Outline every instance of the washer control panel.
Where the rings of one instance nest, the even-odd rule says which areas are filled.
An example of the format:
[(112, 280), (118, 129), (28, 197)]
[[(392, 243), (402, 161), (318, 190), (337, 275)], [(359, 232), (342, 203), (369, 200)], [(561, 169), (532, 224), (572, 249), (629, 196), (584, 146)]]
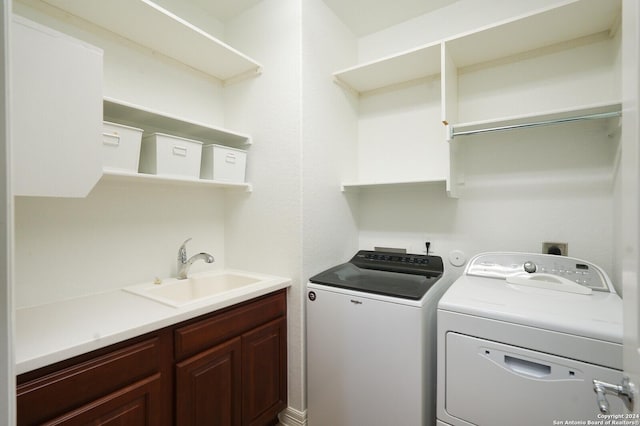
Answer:
[(361, 268), (422, 275), (441, 275), (444, 271), (444, 267), (442, 259), (438, 256), (377, 251), (360, 250), (349, 262)]
[(468, 275), (506, 279), (511, 276), (524, 275), (538, 273), (559, 276), (598, 291), (615, 292), (609, 278), (601, 268), (589, 262), (571, 257), (530, 253), (515, 253), (493, 252), (478, 255), (471, 260), (465, 272)]

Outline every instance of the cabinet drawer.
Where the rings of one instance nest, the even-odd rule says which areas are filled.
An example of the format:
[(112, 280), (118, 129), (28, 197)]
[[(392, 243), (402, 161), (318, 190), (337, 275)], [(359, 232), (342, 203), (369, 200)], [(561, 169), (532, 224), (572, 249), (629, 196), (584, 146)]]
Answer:
[(19, 385), (17, 389), (17, 401), (18, 423), (22, 425), (40, 423), (68, 412), (73, 409), (79, 407), (160, 371), (161, 353), (161, 345), (158, 336), (98, 357), (74, 366), (69, 367)]
[(122, 425), (133, 426), (160, 425), (162, 421), (161, 401), (159, 395), (161, 387), (161, 377), (159, 373), (146, 379), (128, 386), (104, 397), (47, 422), (47, 425), (81, 426), (88, 425)]
[(180, 359), (239, 335), (249, 330), (286, 314), (286, 300), (285, 291), (280, 291), (272, 295), (219, 314), (177, 329), (175, 333), (175, 357)]

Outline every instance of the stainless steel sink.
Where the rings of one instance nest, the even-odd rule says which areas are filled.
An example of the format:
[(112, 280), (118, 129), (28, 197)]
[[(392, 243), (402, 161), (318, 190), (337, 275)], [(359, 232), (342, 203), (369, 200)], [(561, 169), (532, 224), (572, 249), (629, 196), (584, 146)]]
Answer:
[(123, 288), (124, 290), (175, 307), (179, 307), (225, 294), (264, 282), (269, 278), (237, 272), (225, 272), (196, 275), (184, 280), (172, 279), (165, 280), (159, 284), (151, 283), (145, 283)]

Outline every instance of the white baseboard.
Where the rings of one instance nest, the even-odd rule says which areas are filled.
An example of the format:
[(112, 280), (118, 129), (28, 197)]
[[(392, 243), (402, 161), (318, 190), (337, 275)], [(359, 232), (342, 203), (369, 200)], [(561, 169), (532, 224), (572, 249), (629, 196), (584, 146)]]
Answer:
[(287, 407), (286, 409), (279, 413), (278, 417), (280, 422), (280, 426), (307, 426), (307, 417), (306, 410), (303, 412), (297, 410), (290, 407)]

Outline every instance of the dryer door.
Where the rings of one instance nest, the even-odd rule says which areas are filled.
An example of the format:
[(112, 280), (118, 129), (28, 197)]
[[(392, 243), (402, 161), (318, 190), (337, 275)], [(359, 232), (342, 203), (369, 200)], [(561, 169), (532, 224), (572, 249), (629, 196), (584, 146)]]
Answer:
[[(621, 371), (485, 340), (456, 333), (448, 332), (446, 338), (446, 384), (445, 409), (454, 425), (459, 419), (479, 426), (506, 425), (523, 425), (586, 424), (590, 421), (603, 421), (602, 416), (596, 407), (592, 378), (608, 378), (603, 380), (618, 384), (622, 378)], [(616, 398), (609, 398), (611, 414), (623, 413), (622, 403)], [(579, 423), (564, 423), (575, 420)]]

